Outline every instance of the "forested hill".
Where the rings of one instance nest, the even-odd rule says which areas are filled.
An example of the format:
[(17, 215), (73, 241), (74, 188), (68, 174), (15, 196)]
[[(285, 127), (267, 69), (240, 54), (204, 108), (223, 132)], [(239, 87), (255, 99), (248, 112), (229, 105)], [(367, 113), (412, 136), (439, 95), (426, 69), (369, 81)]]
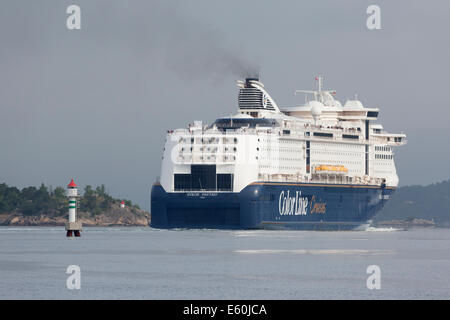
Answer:
[(388, 202), (383, 210), (374, 217), (374, 221), (395, 220), (411, 220), (414, 218), (433, 220), (437, 226), (450, 226), (450, 180), (425, 186), (407, 186), (399, 188), (397, 190)]
[[(66, 196), (66, 189), (61, 187), (54, 188), (45, 186), (44, 184), (37, 188), (33, 186), (27, 187), (20, 189), (2, 183), (0, 186), (0, 224), (23, 224), (21, 225), (34, 224), (39, 225), (40, 221), (45, 224), (62, 224), (67, 219), (68, 209), (68, 200)], [(136, 225), (148, 224), (149, 216), (147, 212), (140, 210), (139, 206), (126, 199), (115, 199), (106, 192), (104, 184), (95, 188), (87, 184), (78, 200), (78, 211), (77, 215), (85, 224), (100, 225), (123, 224)], [(125, 208), (120, 208), (120, 204), (122, 200), (125, 202)]]

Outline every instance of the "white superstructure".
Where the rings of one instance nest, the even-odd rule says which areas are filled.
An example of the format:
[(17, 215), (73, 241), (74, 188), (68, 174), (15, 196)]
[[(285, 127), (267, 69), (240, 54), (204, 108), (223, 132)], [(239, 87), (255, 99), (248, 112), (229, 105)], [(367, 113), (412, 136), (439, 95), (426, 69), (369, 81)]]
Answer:
[[(322, 78), (316, 77), (319, 83), (318, 90), (308, 91), (296, 91), (307, 95), (306, 104), (298, 106), (285, 108), (278, 106), (258, 79), (249, 79), (237, 82), (239, 88), (238, 111), (235, 115), (217, 119), (212, 125), (206, 125), (200, 121), (195, 121), (185, 129), (170, 130), (166, 137), (160, 181), (166, 192), (197, 190), (216, 192), (239, 192), (249, 184), (260, 181), (276, 181), (389, 186), (396, 188), (398, 181), (393, 155), (395, 147), (406, 143), (405, 134), (395, 134), (386, 132), (381, 125), (375, 123), (379, 112), (379, 108), (366, 108), (359, 100), (348, 100), (343, 106), (339, 101), (334, 99), (335, 90), (322, 90)], [(196, 189), (192, 187), (192, 177), (190, 187), (186, 189), (182, 175), (191, 175), (194, 165), (214, 165), (216, 174), (214, 187), (199, 184)]]

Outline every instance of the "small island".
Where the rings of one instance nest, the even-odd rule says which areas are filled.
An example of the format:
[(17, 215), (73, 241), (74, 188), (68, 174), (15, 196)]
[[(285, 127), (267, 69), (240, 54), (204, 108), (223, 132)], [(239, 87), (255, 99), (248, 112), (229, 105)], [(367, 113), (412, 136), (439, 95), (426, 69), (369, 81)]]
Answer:
[[(0, 225), (15, 226), (64, 226), (68, 218), (68, 201), (65, 188), (61, 187), (52, 188), (48, 187), (43, 184), (38, 188), (32, 186), (26, 187), (21, 190), (16, 187), (12, 187), (2, 183), (0, 186)], [(141, 210), (137, 204), (133, 204), (130, 200), (114, 198), (107, 193), (104, 185), (94, 187), (87, 185), (78, 200), (77, 219), (85, 226), (148, 226), (150, 222), (150, 214), (143, 210)], [(125, 206), (120, 206), (123, 201)]]
[(424, 186), (417, 185), (400, 187), (393, 195), (381, 212), (376, 215), (373, 220), (374, 224), (379, 227), (412, 228), (420, 227), (421, 228), (437, 227), (446, 228), (450, 227), (450, 180)]

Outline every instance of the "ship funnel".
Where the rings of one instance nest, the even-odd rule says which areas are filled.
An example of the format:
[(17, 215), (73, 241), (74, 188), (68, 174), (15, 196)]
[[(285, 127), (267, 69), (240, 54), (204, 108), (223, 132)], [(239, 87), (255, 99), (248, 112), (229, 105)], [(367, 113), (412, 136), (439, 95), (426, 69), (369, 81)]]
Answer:
[(278, 107), (275, 102), (265, 89), (263, 83), (259, 81), (259, 77), (248, 77), (243, 81), (237, 81), (237, 85), (240, 87), (238, 101), (239, 109), (254, 110), (266, 110), (271, 111), (280, 112)]
[(257, 77), (247, 77), (249, 78), (245, 78), (245, 87), (248, 88), (252, 88), (251, 82), (254, 81), (259, 82), (259, 78)]

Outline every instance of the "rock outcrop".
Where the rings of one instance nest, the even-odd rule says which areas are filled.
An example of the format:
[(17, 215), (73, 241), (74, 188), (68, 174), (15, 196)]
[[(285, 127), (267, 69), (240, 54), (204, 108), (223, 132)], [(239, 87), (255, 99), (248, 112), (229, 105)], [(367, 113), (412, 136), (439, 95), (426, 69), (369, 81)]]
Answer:
[[(148, 212), (135, 208), (131, 208), (127, 207), (123, 208), (116, 204), (113, 204), (109, 209), (99, 214), (95, 215), (89, 212), (77, 212), (77, 221), (79, 221), (85, 226), (148, 226), (150, 222), (150, 215)], [(17, 226), (64, 226), (68, 219), (67, 215), (56, 215), (53, 213), (43, 214), (36, 216), (29, 216), (16, 212), (4, 213), (0, 214), (0, 225)]]

